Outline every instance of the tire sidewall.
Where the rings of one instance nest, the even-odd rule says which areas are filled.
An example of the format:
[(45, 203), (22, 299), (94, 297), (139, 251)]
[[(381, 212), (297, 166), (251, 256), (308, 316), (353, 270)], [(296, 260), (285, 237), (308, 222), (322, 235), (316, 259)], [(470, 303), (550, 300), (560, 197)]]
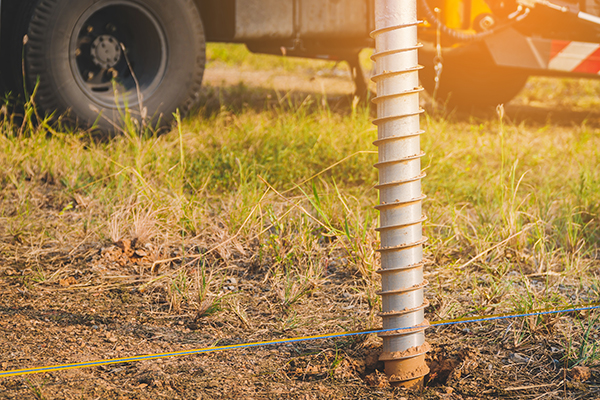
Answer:
[[(35, 85), (39, 75), (38, 103), (47, 111), (69, 112), (86, 124), (90, 124), (97, 120), (103, 125), (102, 119), (118, 120), (121, 112), (117, 107), (116, 101), (114, 107), (106, 107), (97, 102), (80, 87), (76, 81), (76, 74), (80, 71), (74, 71), (69, 54), (73, 35), (77, 35), (76, 27), (87, 10), (115, 4), (134, 4), (144, 9), (154, 17), (163, 30), (167, 45), (165, 73), (162, 80), (153, 92), (142, 101), (150, 116), (158, 117), (161, 112), (163, 120), (171, 120), (171, 112), (178, 108), (185, 110), (191, 106), (198, 93), (204, 67), (205, 55), (204, 35), (199, 14), (191, 0), (76, 0), (43, 0), (47, 7), (38, 9), (33, 16), (29, 34), (30, 40), (26, 50), (28, 65), (28, 83)], [(35, 32), (34, 29), (46, 29), (45, 33)], [(47, 21), (35, 21), (45, 17)], [(47, 56), (40, 57), (39, 51)], [(98, 120), (101, 111), (103, 118)]]

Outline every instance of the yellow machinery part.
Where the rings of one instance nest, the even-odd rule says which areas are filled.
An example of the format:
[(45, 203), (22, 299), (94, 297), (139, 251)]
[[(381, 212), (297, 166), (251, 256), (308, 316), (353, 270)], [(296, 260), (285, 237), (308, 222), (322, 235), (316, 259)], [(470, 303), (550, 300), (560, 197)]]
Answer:
[(484, 0), (444, 0), (442, 20), (446, 26), (452, 29), (468, 31), (474, 32), (473, 27), (473, 22), (480, 14), (491, 14), (491, 10)]

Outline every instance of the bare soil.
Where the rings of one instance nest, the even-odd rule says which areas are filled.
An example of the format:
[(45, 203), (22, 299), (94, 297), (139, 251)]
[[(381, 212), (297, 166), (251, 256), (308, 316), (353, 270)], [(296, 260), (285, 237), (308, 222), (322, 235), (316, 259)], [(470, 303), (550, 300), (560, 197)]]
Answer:
[[(175, 311), (165, 289), (158, 285), (144, 291), (134, 277), (149, 274), (154, 260), (180, 254), (176, 248), (156, 249), (143, 243), (70, 242), (67, 237), (62, 247), (42, 248), (7, 235), (0, 242), (0, 370), (8, 370), (167, 352), (375, 327), (380, 323), (364, 296), (350, 289), (356, 277), (345, 268), (343, 257), (323, 257), (327, 278), (321, 287), (288, 308), (278, 305), (275, 292), (264, 279), (266, 266), (259, 263), (246, 251), (232, 251), (226, 258), (217, 256), (211, 262), (221, 266), (227, 280), (223, 289), (245, 305), (244, 312), (236, 312), (235, 302), (229, 302), (218, 312), (202, 317), (183, 301)], [(600, 399), (600, 369), (578, 371), (584, 375), (574, 375), (560, 365), (562, 346), (553, 342), (552, 330), (561, 329), (562, 319), (550, 317), (523, 342), (516, 339), (526, 322), (520, 320), (429, 329), (428, 338), (433, 348), (428, 358), (432, 371), (423, 390), (417, 393), (390, 387), (378, 358), (382, 344), (376, 336), (316, 341), (264, 347), (0, 379), (0, 399), (270, 399), (489, 399), (504, 398), (541, 399)], [(209, 91), (228, 84), (262, 88), (262, 103), (275, 93), (293, 90), (319, 95), (325, 92), (332, 103), (353, 93), (350, 77), (296, 77), (223, 69), (207, 71)], [(60, 184), (30, 185), (40, 209), (38, 218), (52, 220), (62, 208)], [(162, 271), (174, 271), (182, 266), (181, 260), (164, 265)], [(5, 193), (3, 202), (11, 201), (11, 193)]]

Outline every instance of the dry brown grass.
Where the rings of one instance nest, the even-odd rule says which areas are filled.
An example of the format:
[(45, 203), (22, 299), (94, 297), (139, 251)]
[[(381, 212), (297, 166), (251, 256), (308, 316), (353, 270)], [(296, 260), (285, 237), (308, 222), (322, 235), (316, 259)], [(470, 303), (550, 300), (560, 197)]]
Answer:
[[(105, 141), (85, 133), (51, 134), (44, 128), (2, 120), (0, 140), (0, 330), (8, 333), (0, 343), (2, 369), (166, 351), (376, 327), (380, 325), (375, 225), (376, 181), (370, 111), (346, 100), (287, 95), (240, 86), (208, 89), (207, 108), (163, 136), (134, 132)], [(539, 80), (510, 107), (502, 124), (494, 112), (476, 116), (431, 112), (423, 122), (428, 132), (424, 138), (428, 224), (427, 276), (430, 320), (594, 302), (600, 298), (598, 243), (600, 117), (579, 96), (573, 110), (561, 110), (531, 111), (533, 99), (552, 89), (555, 81)], [(18, 379), (0, 381), (0, 392), (12, 399), (38, 390), (46, 397), (71, 397), (69, 386), (81, 382), (80, 398), (165, 396), (169, 398), (212, 397), (392, 398), (404, 394), (386, 387), (376, 360), (380, 345), (375, 336), (218, 354), (210, 356), (40, 376), (27, 385)], [(598, 392), (598, 312), (583, 313), (433, 329), (427, 334), (434, 346), (431, 361), (448, 368), (437, 369), (423, 398), (594, 398)], [(586, 384), (564, 379), (564, 372), (577, 365), (593, 368)]]

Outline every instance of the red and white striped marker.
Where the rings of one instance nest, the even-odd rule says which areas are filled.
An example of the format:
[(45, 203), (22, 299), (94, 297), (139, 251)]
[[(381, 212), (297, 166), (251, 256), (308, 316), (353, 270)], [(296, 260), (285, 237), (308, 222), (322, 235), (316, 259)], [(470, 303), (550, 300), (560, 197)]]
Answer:
[(554, 40), (551, 43), (551, 48), (550, 59), (548, 65), (548, 69), (552, 70), (591, 74), (600, 74), (600, 44), (583, 42)]

